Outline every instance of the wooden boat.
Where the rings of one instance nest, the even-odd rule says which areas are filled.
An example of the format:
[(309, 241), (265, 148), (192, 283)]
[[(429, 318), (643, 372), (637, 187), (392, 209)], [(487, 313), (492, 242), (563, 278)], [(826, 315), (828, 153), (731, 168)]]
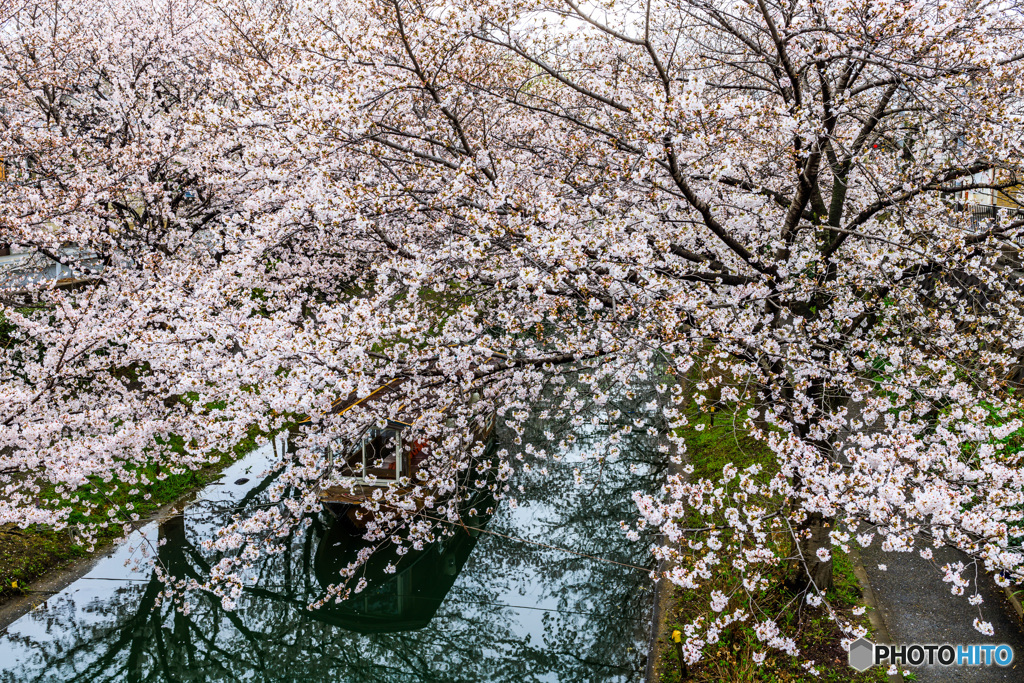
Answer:
[[(404, 433), (413, 423), (390, 419), (383, 429), (376, 427), (367, 428), (353, 443), (336, 445), (329, 454), (329, 468), (326, 480), (333, 483), (321, 489), (319, 496), (324, 507), (355, 530), (364, 530), (371, 515), (364, 505), (383, 493), (381, 489), (394, 488), (397, 493), (407, 495), (413, 491), (420, 466), (429, 456), (430, 444), (423, 441), (404, 438)], [(475, 443), (490, 440), (495, 426), (496, 416), (492, 413), (472, 426)], [(385, 386), (361, 400), (351, 402), (342, 408), (340, 413), (366, 401), (379, 400), (391, 392), (401, 390), (395, 382)], [(423, 508), (426, 495), (412, 499), (418, 513)]]

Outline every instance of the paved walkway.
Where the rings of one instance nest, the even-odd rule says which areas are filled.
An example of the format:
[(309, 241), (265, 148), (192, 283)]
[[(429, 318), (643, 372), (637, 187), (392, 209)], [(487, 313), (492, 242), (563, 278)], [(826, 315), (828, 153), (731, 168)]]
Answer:
[[(978, 575), (978, 589), (984, 601), (980, 606), (982, 620), (992, 623), (994, 636), (984, 636), (972, 624), (979, 615), (979, 607), (970, 605), (966, 598), (974, 592), (974, 575), (968, 556), (953, 548), (934, 550), (934, 559), (928, 562), (917, 553), (888, 553), (881, 550), (881, 542), (877, 534), (869, 548), (859, 548), (859, 554), (883, 621), (893, 644), (1008, 644), (1014, 649), (1014, 661), (1009, 667), (909, 666), (900, 667), (915, 674), (914, 680), (924, 683), (1014, 681), (1024, 683), (1024, 626), (1002, 589), (987, 575)], [(972, 581), (964, 596), (953, 596), (939, 566), (958, 561), (968, 566), (963, 576)], [(862, 404), (851, 403), (848, 408), (851, 419), (860, 419)], [(885, 572), (878, 568), (879, 564), (888, 566)]]
[[(943, 573), (916, 553), (900, 554), (882, 552), (877, 536), (871, 546), (859, 551), (882, 618), (894, 643), (1006, 644), (1014, 648), (1015, 662), (1008, 667), (945, 667), (941, 666), (901, 667), (916, 674), (916, 680), (925, 683), (954, 681), (972, 683), (987, 683), (991, 681), (1024, 681), (1024, 630), (1016, 613), (1001, 589), (986, 574), (979, 577), (980, 592), (984, 600), (980, 607), (984, 620), (992, 623), (995, 633), (990, 638), (974, 629), (973, 622), (978, 616), (978, 607), (970, 606), (964, 596), (952, 596), (949, 585), (942, 580)], [(939, 567), (949, 562), (961, 561), (967, 564), (966, 556), (951, 547), (935, 551), (935, 561)], [(887, 564), (887, 571), (878, 570), (878, 564)], [(973, 589), (973, 572), (969, 569), (964, 576), (972, 578)]]

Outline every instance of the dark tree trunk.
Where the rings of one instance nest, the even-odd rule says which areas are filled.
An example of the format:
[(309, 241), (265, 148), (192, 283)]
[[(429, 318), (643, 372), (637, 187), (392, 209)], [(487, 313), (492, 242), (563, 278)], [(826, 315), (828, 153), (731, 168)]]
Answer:
[(831, 557), (823, 562), (817, 555), (818, 548), (827, 548), (831, 554), (831, 542), (828, 534), (834, 528), (834, 521), (818, 513), (810, 513), (797, 530), (798, 539), (792, 550), (792, 555), (795, 559), (790, 561), (785, 582), (788, 589), (796, 594), (810, 587), (813, 592), (829, 590), (833, 587), (833, 563)]

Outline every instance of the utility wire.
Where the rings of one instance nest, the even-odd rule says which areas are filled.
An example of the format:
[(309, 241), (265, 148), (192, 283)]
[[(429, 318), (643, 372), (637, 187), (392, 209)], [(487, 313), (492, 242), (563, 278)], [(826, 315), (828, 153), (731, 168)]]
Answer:
[[(439, 606), (458, 604), (469, 604), (509, 609), (538, 611), (585, 616), (593, 618), (613, 618), (612, 614), (574, 610), (562, 609), (555, 607), (533, 606), (512, 604), (489, 600), (451, 599), (446, 597), (437, 601)], [(93, 577), (87, 576), (82, 579), (134, 583), (149, 583), (152, 579), (139, 579), (108, 577)], [(30, 594), (56, 594), (61, 591), (52, 591), (28, 589), (23, 592)], [(424, 596), (408, 595), (402, 599), (435, 600)], [(288, 588), (282, 584), (259, 584), (266, 588)], [(359, 598), (353, 598), (354, 602)]]
[(435, 521), (447, 523), (457, 527), (489, 534), (511, 540), (564, 552), (592, 560), (647, 572), (651, 571), (651, 567), (643, 567), (584, 553), (570, 549), (516, 536), (508, 535), (478, 527), (472, 527), (461, 523), (443, 519), (420, 513), (424, 517)]
[[(650, 572), (652, 568), (625, 563), (578, 551), (517, 536), (507, 535), (481, 527), (475, 527), (426, 514), (421, 511), (419, 515), (429, 520), (450, 524), (456, 527), (468, 530), (473, 530), (510, 540), (559, 551), (596, 561), (646, 572)], [(203, 505), (207, 511), (216, 512), (230, 512), (248, 508), (254, 509), (278, 506), (280, 502), (274, 503), (243, 505), (231, 507), (220, 507), (213, 501), (198, 501), (192, 505)], [(184, 515), (188, 510), (184, 510), (168, 516)]]

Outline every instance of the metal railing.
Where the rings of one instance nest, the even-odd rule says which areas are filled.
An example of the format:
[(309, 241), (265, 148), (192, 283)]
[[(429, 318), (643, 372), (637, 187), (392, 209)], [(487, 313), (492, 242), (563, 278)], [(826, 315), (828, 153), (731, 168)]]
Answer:
[(1024, 216), (1024, 209), (1012, 207), (1006, 207), (989, 204), (969, 204), (964, 207), (969, 213), (966, 227), (973, 233), (979, 233), (992, 227), (999, 221)]

